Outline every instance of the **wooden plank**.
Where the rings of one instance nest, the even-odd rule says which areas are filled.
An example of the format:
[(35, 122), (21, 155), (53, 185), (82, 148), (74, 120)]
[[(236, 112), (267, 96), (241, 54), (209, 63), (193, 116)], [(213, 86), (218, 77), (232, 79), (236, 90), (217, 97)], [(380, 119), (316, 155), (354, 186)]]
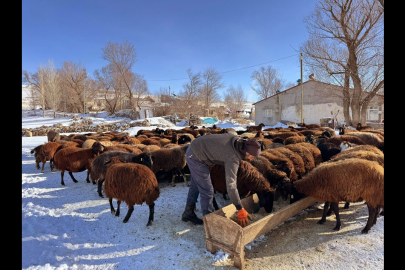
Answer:
[[(233, 221), (223, 216), (218, 214), (212, 213), (204, 216), (204, 223), (207, 224), (206, 236), (207, 236), (211, 239), (228, 246), (233, 248), (235, 241), (240, 241), (240, 232), (243, 228)], [(226, 213), (222, 212), (223, 215)], [(208, 230), (209, 235), (207, 235)]]
[[(236, 210), (235, 206), (231, 204), (212, 213), (204, 216), (204, 227), (206, 234), (206, 249), (212, 253), (216, 253), (216, 247), (234, 255), (234, 266), (242, 270), (245, 266), (244, 255), (244, 246), (260, 236), (268, 232), (272, 229), (286, 220), (296, 215), (306, 208), (318, 201), (312, 197), (306, 197), (275, 212), (267, 215), (260, 219), (251, 223), (247, 226), (243, 228), (237, 223), (230, 218), (235, 214)], [(246, 210), (251, 213), (258, 207), (258, 198), (256, 194), (243, 199), (242, 202)]]
[(255, 222), (250, 224), (244, 228), (244, 234), (243, 245), (245, 245), (252, 241), (258, 237), (268, 232), (272, 229), (286, 220), (292, 217), (301, 212), (301, 211), (315, 203), (317, 200), (312, 197), (306, 197), (298, 201), (285, 207), (274, 213), (271, 213), (263, 218)]

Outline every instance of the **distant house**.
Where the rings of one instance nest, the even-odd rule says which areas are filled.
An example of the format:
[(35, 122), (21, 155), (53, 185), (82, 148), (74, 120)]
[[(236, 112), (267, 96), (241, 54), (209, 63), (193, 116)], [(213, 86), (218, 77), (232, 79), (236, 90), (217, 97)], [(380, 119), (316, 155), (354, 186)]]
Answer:
[(34, 97), (30, 87), (29, 85), (22, 85), (22, 109), (30, 110), (33, 109), (38, 109), (42, 106), (39, 105), (40, 103), (38, 98)]
[[(275, 125), (278, 122), (284, 123), (288, 122), (301, 123), (301, 113), (302, 111), (303, 122), (308, 124), (313, 123), (320, 124), (322, 118), (336, 118), (339, 123), (345, 121), (343, 113), (343, 106), (342, 87), (318, 81), (311, 76), (309, 80), (290, 88), (265, 99), (259, 101), (253, 104), (255, 111), (255, 125), (262, 123), (269, 126)], [(381, 123), (384, 118), (384, 95), (376, 95), (370, 103), (367, 114), (367, 122)], [(301, 94), (303, 97), (303, 105), (301, 111)]]

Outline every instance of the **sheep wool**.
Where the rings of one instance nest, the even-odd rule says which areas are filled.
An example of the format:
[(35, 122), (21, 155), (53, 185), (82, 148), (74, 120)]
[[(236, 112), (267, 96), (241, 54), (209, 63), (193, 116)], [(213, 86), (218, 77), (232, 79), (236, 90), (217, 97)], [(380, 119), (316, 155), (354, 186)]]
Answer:
[[(122, 163), (119, 159), (119, 157), (113, 157), (110, 164), (107, 169), (104, 186), (105, 194), (109, 199), (111, 211), (115, 216), (119, 216), (120, 212), (120, 202), (123, 201), (128, 205), (128, 211), (126, 216), (123, 221), (125, 223), (128, 221), (134, 209), (135, 204), (141, 205), (145, 202), (149, 207), (149, 216), (147, 226), (151, 225), (154, 218), (154, 208), (156, 199), (160, 196), (160, 189), (155, 174), (147, 166), (136, 163)], [(112, 202), (113, 197), (118, 200), (117, 212), (113, 207)]]
[[(260, 207), (264, 207), (267, 213), (271, 212), (273, 208), (273, 203), (275, 191), (270, 185), (269, 181), (249, 162), (244, 160), (241, 160), (237, 173), (237, 186), (238, 192), (240, 197), (246, 197), (254, 193), (258, 194)], [(227, 191), (225, 177), (225, 169), (223, 165), (216, 164), (210, 168), (211, 181), (215, 191), (222, 193), (226, 193)], [(216, 202), (213, 202), (215, 209), (217, 209)]]
[(332, 162), (328, 162), (322, 163), (301, 179), (294, 182), (294, 186), (297, 191), (308, 196), (312, 196), (320, 202), (324, 201), (334, 203), (335, 207), (334, 211), (337, 219), (335, 230), (340, 230), (340, 220), (337, 205), (340, 201), (353, 202), (366, 201), (369, 211), (369, 217), (366, 226), (361, 232), (366, 234), (375, 223), (377, 218), (379, 208), (384, 208), (384, 168), (376, 162), (357, 158), (351, 158)]

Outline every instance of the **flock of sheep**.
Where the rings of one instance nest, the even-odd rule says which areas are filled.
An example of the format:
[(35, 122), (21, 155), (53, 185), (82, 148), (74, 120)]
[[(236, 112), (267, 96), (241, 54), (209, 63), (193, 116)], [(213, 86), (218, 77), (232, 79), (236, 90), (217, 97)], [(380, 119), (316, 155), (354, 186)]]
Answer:
[[(156, 199), (161, 195), (157, 178), (161, 172), (171, 175), (171, 183), (173, 187), (179, 176), (188, 185), (186, 175), (188, 171), (185, 154), (190, 142), (198, 137), (227, 132), (245, 138), (255, 138), (261, 142), (262, 150), (261, 155), (250, 161), (242, 159), (237, 175), (237, 185), (241, 198), (256, 193), (259, 198), (259, 205), (269, 213), (273, 210), (273, 202), (281, 198), (292, 203), (306, 196), (312, 196), (319, 202), (325, 202), (323, 214), (319, 224), (323, 224), (332, 211), (336, 214), (336, 231), (341, 228), (338, 203), (344, 201), (347, 209), (351, 202), (365, 201), (369, 211), (368, 221), (361, 233), (367, 233), (376, 222), (379, 215), (384, 215), (384, 131), (375, 129), (359, 124), (356, 129), (341, 128), (338, 136), (333, 129), (315, 124), (304, 124), (300, 127), (276, 128), (262, 129), (264, 125), (248, 126), (246, 130), (236, 131), (232, 128), (204, 127), (192, 126), (177, 130), (169, 129), (140, 130), (132, 137), (126, 132), (115, 131), (81, 134), (62, 135), (52, 130), (48, 132), (48, 142), (40, 145), (31, 150), (31, 154), (35, 154), (36, 168), (44, 172), (44, 166), (48, 160), (52, 171), (55, 169), (61, 172), (61, 185), (65, 185), (63, 172), (67, 171), (74, 183), (78, 183), (72, 173), (87, 171), (86, 181), (97, 185), (97, 194), (103, 198), (102, 189), (109, 201), (112, 215), (120, 216), (120, 204), (123, 200), (129, 207), (123, 222), (127, 222), (131, 216), (135, 204), (141, 205), (145, 202), (150, 208), (147, 226), (151, 225), (154, 218), (154, 207)], [(212, 182), (215, 191), (226, 197), (225, 171), (223, 166), (215, 165), (210, 168)], [(117, 210), (113, 207), (112, 199), (117, 199)], [(214, 197), (214, 209), (219, 209)]]

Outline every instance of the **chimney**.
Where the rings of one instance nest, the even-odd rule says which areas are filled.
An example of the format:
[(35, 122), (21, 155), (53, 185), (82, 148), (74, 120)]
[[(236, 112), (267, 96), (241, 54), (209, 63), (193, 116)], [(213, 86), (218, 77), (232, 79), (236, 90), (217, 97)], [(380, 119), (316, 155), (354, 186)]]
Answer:
[(309, 79), (312, 80), (314, 80), (314, 74), (313, 73), (309, 75)]

